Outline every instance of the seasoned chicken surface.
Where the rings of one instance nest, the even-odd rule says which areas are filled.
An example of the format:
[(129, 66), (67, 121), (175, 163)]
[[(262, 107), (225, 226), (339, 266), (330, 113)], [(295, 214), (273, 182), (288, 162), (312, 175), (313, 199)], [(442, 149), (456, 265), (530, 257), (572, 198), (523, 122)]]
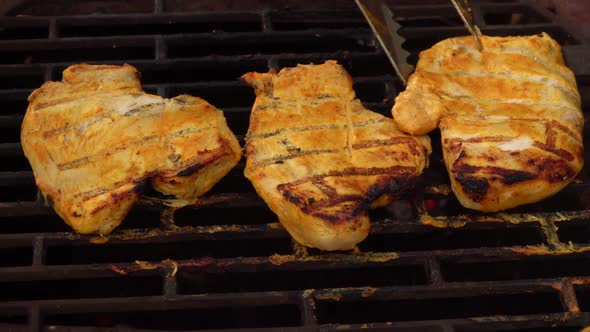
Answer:
[(141, 88), (137, 70), (131, 66), (91, 65), (75, 65), (64, 70), (62, 82), (48, 82), (30, 95), (28, 108), (22, 127), (21, 139), (23, 150), (31, 165), (40, 191), (52, 203), (56, 212), (77, 232), (107, 234), (120, 224), (141, 193), (143, 185), (148, 182), (161, 193), (187, 199), (195, 198), (205, 193), (237, 163), (241, 155), (241, 150), (236, 138), (228, 127), (222, 112), (201, 99), (185, 95), (167, 99), (145, 93)]
[(350, 249), (367, 236), (370, 225), (367, 211), (370, 207), (385, 204), (388, 199), (404, 193), (427, 165), (430, 143), (428, 137), (411, 137), (400, 132), (392, 120), (364, 108), (352, 89), (352, 80), (346, 71), (333, 60), (320, 65), (299, 65), (295, 68), (286, 68), (277, 73), (248, 73), (241, 78), (255, 89), (256, 99), (252, 111), (245, 150), (247, 159), (245, 175), (296, 241), (304, 245), (325, 250), (339, 250)]
[(392, 111), (394, 119), (402, 131), (419, 135), (427, 133), (439, 126), (441, 131), (444, 160), (450, 176), (453, 191), (463, 206), (482, 211), (498, 211), (541, 200), (559, 191), (575, 177), (583, 165), (583, 120), (580, 97), (573, 72), (565, 66), (560, 47), (551, 37), (544, 33), (540, 35), (521, 37), (482, 37), (483, 52), (477, 50), (471, 37), (464, 37), (447, 39), (421, 53), (415, 73), (410, 77), (406, 91), (398, 96)]

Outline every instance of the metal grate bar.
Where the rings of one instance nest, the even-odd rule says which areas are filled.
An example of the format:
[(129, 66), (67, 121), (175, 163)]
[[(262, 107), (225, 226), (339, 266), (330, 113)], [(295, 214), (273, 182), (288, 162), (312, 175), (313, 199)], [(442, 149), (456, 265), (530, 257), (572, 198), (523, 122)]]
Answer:
[(39, 306), (37, 305), (31, 305), (29, 308), (29, 331), (33, 332), (37, 332), (42, 330), (43, 326), (43, 322), (42, 324), (43, 319), (41, 311)]
[(427, 265), (427, 269), (430, 283), (434, 285), (440, 285), (444, 283), (444, 280), (441, 273), (440, 266), (436, 258), (432, 257), (427, 257), (426, 259)]
[(299, 303), (299, 307), (301, 312), (301, 318), (303, 326), (317, 326), (317, 320), (314, 310), (315, 306), (315, 302), (313, 298), (306, 296), (304, 291)]

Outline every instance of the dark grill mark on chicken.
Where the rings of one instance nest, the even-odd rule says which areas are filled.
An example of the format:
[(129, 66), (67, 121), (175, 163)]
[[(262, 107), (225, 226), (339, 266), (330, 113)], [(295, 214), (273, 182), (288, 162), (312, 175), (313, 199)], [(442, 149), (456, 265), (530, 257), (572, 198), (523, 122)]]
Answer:
[(392, 120), (365, 109), (359, 101), (355, 99), (351, 80), (347, 73), (333, 61), (317, 66), (310, 65), (284, 69), (278, 75), (250, 73), (242, 78), (256, 89), (257, 98), (252, 111), (245, 149), (247, 158), (245, 174), (252, 182), (257, 192), (278, 216), (280, 221), (296, 240), (305, 245), (327, 250), (350, 249), (368, 234), (369, 226), (367, 211), (374, 201), (382, 197), (390, 198), (403, 193), (411, 188), (410, 180), (420, 175), (427, 162), (427, 158), (430, 148), (428, 138), (407, 136), (398, 131)]

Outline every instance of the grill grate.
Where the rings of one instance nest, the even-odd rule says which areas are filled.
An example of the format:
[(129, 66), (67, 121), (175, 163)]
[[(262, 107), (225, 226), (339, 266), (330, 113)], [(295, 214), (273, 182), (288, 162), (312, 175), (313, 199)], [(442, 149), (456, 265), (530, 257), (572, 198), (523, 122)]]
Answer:
[[(324, 253), (296, 246), (242, 174), (243, 162), (216, 186), (201, 205), (172, 210), (145, 199), (135, 207), (119, 229), (108, 238), (74, 235), (39, 198), (30, 168), (20, 149), (19, 132), (28, 94), (46, 80), (61, 80), (61, 71), (73, 62), (131, 64), (141, 70), (146, 91), (169, 97), (185, 92), (204, 98), (224, 110), (230, 126), (242, 141), (254, 97), (251, 90), (236, 80), (241, 74), (336, 58), (352, 74), (358, 96), (371, 109), (388, 115), (394, 97), (402, 88), (360, 14), (353, 8), (337, 10), (262, 10), (194, 13), (190, 2), (155, 0), (150, 9), (136, 0), (138, 13), (128, 13), (127, 5), (115, 6), (115, 14), (0, 18), (0, 253), (0, 328), (18, 331), (58, 331), (230, 329), (260, 330), (281, 327), (285, 331), (377, 330), (454, 332), (479, 331), (577, 331), (590, 324), (590, 174), (586, 167), (572, 185), (544, 202), (497, 214), (480, 214), (461, 208), (450, 191), (440, 153), (431, 156), (431, 164), (416, 192), (389, 207), (373, 212), (372, 234), (359, 247), (359, 252)], [(572, 36), (557, 18), (524, 2), (506, 1), (495, 3), (475, 2), (474, 17), (484, 33), (498, 35), (548, 32), (562, 44), (567, 60), (576, 73), (585, 108), (590, 104), (590, 66), (583, 61), (590, 56), (590, 46), (580, 37)], [(450, 5), (424, 5), (394, 6), (411, 54), (408, 62), (416, 63), (418, 52), (445, 38), (466, 33)], [(57, 1), (30, 1), (38, 7), (20, 9), (24, 14), (66, 13)], [(440, 151), (439, 138), (433, 133), (434, 149)], [(91, 13), (80, 1), (78, 13)], [(171, 12), (175, 2), (184, 12)], [(426, 209), (433, 218), (420, 218)]]

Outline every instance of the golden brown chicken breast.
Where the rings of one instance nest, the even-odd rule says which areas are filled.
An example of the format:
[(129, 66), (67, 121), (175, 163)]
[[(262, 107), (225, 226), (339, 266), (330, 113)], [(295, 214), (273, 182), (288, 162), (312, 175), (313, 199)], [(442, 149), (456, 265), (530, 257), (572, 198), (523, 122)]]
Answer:
[(149, 181), (154, 188), (162, 193), (188, 199), (197, 197), (205, 193), (240, 160), (241, 150), (236, 138), (228, 127), (222, 112), (201, 99), (185, 95), (167, 99), (145, 93), (141, 88), (137, 70), (131, 66), (91, 65), (74, 65), (64, 70), (62, 82), (48, 82), (31, 94), (27, 111), (22, 127), (21, 138), (23, 149), (32, 167), (38, 187), (45, 197), (51, 201), (56, 212), (77, 232), (107, 234), (120, 224), (141, 193), (142, 185)]
[(427, 165), (430, 143), (428, 137), (411, 137), (400, 132), (392, 120), (364, 108), (352, 89), (352, 80), (346, 71), (333, 60), (320, 65), (299, 65), (295, 68), (286, 68), (277, 73), (248, 73), (242, 79), (255, 88), (256, 100), (252, 110), (246, 145), (247, 161), (245, 175), (296, 241), (304, 245), (326, 250), (351, 249), (368, 235), (370, 225), (367, 211), (371, 206), (383, 204), (384, 198), (399, 195), (406, 191)]
[(559, 191), (571, 181), (583, 166), (583, 146), (582, 133), (584, 120), (574, 74), (565, 66), (560, 47), (555, 40), (544, 33), (540, 35), (517, 37), (482, 37), (483, 51), (477, 51), (472, 37), (464, 37), (447, 39), (421, 53), (415, 73), (410, 77), (406, 91), (398, 96), (392, 111), (394, 119), (402, 131), (414, 134), (425, 134), (439, 126), (441, 131), (444, 159), (450, 176), (452, 188), (459, 201), (466, 207), (483, 211), (498, 211), (541, 200)]

